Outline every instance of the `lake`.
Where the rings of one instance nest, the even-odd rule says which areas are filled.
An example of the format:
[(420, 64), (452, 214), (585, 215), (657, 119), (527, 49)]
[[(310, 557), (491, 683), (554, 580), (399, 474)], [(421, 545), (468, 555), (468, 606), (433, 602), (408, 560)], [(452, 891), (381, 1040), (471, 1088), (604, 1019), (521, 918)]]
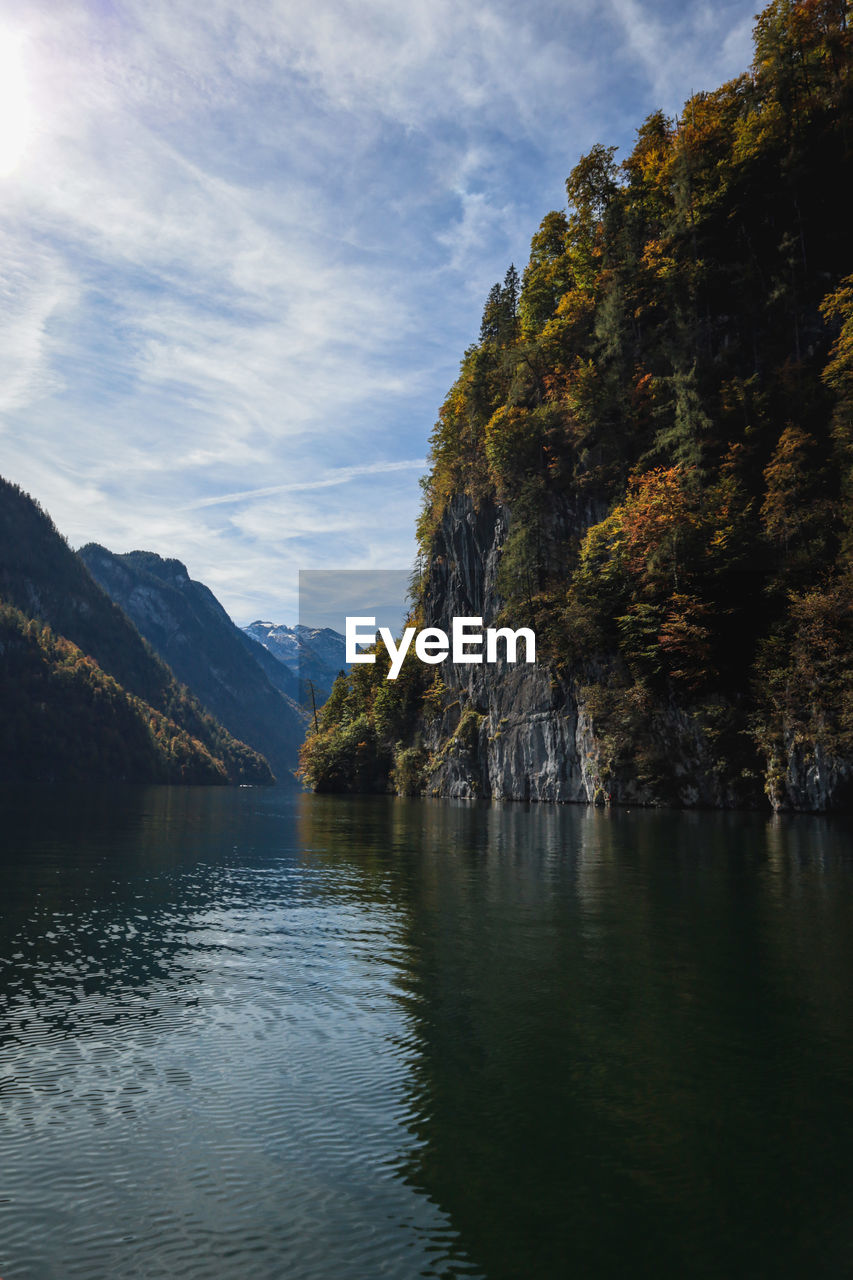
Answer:
[(838, 1277), (853, 1273), (853, 830), (850, 820), (328, 797), (255, 790), (156, 788), (21, 792), (0, 798), (3, 836), (0, 938), (0, 1274), (3, 1280), (262, 1277), (272, 1280), (481, 1277), (485, 1280), (557, 1280), (561, 1277)]

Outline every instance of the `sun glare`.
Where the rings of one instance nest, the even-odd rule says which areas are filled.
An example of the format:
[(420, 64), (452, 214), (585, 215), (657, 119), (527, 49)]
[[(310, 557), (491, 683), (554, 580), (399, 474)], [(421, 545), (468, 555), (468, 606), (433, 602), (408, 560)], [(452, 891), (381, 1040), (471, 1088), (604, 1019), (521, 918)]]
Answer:
[(0, 177), (8, 176), (16, 167), (24, 153), (30, 132), (30, 114), (28, 94), (22, 54), (22, 37), (18, 34), (0, 30)]

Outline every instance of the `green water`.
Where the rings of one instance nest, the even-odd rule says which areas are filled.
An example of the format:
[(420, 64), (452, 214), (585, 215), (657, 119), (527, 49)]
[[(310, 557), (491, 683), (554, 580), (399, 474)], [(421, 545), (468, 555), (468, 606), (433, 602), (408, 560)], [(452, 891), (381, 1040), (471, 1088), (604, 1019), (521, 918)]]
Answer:
[(276, 792), (166, 789), (18, 794), (0, 799), (3, 836), (0, 935), (0, 1276), (31, 1277), (343, 1278), (468, 1276), (504, 1280), (574, 1277), (805, 1277), (853, 1275), (853, 828), (849, 822), (740, 815), (659, 813), (290, 796)]

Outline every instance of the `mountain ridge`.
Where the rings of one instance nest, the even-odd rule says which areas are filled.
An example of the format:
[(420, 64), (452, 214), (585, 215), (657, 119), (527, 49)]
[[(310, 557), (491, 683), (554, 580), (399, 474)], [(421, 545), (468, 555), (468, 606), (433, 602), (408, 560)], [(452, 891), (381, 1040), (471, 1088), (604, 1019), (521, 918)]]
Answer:
[[(54, 713), (64, 724), (71, 712), (64, 702), (64, 671), (78, 692), (89, 668), (92, 674), (91, 695), (95, 700), (108, 689), (124, 706), (123, 715), (154, 719), (167, 740), (163, 749), (150, 757), (140, 780), (161, 781), (211, 780), (210, 760), (218, 762), (216, 781), (270, 784), (273, 778), (265, 759), (228, 733), (174, 677), (128, 619), (99, 586), (40, 505), (16, 485), (0, 478), (0, 601), (12, 611), (6, 618), (11, 645), (3, 651), (4, 699), (15, 695), (10, 663), (20, 660), (33, 678), (47, 681)], [(102, 777), (116, 777), (108, 760), (110, 735), (102, 735), (95, 754)], [(22, 704), (16, 700), (16, 739), (18, 752), (27, 741), (28, 725)], [(57, 756), (50, 765), (51, 776), (66, 776), (74, 764)], [(169, 752), (179, 749), (187, 755), (186, 768), (168, 766)], [(6, 756), (6, 776), (18, 776), (14, 756)]]
[(247, 742), (271, 762), (279, 781), (285, 781), (296, 768), (298, 748), (304, 735), (304, 712), (284, 688), (289, 682), (269, 675), (261, 650), (250, 643), (206, 585), (191, 578), (182, 561), (142, 550), (117, 554), (91, 542), (77, 552), (91, 573), (114, 602), (119, 605), (158, 654), (233, 735)]
[[(274, 656), (277, 661), (293, 674), (298, 683), (300, 698), (303, 704), (308, 706), (325, 701), (339, 672), (349, 668), (345, 654), (345, 637), (330, 627), (313, 628), (302, 624), (292, 626), (257, 620), (241, 630)], [(311, 686), (314, 690), (312, 703)]]

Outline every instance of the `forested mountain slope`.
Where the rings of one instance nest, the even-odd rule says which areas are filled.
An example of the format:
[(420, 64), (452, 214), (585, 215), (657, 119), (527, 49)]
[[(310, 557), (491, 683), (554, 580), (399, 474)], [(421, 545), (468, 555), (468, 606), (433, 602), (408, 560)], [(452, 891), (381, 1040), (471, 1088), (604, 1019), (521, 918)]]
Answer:
[(200, 742), (148, 704), (128, 693), (75, 645), (52, 632), (48, 626), (0, 602), (0, 785), (40, 782), (86, 783), (126, 781), (156, 783), (228, 783), (226, 766)]
[[(265, 759), (229, 734), (174, 677), (121, 610), (108, 597), (55, 528), (47, 514), (22, 490), (0, 478), (0, 605), (6, 606), (0, 667), (3, 719), (3, 778), (79, 778), (82, 759), (90, 761), (89, 778), (124, 778), (137, 781), (220, 781), (269, 783), (273, 779)], [(154, 744), (116, 753), (116, 737), (126, 730), (136, 742), (137, 727), (131, 720), (142, 722)], [(35, 774), (25, 772), (24, 760), (41, 761)], [(80, 714), (86, 696), (93, 711)], [(52, 747), (47, 727), (55, 725)]]
[(416, 605), (419, 620), (446, 628), (455, 613), (535, 627), (540, 642), (537, 670), (443, 667), (439, 676), (414, 667), (395, 693), (385, 690), (380, 667), (364, 668), (342, 682), (304, 756), (305, 775), (318, 787), (384, 786), (391, 771), (399, 787), (457, 794), (654, 803), (830, 808), (850, 805), (853, 770), (853, 257), (847, 191), (853, 181), (851, 41), (846, 0), (776, 0), (757, 19), (753, 68), (719, 89), (691, 97), (677, 121), (655, 112), (639, 128), (633, 152), (620, 163), (612, 147), (596, 146), (567, 178), (568, 208), (545, 215), (521, 279), (513, 267), (487, 299), (479, 341), (468, 350), (436, 423), (420, 533), (422, 560)]

